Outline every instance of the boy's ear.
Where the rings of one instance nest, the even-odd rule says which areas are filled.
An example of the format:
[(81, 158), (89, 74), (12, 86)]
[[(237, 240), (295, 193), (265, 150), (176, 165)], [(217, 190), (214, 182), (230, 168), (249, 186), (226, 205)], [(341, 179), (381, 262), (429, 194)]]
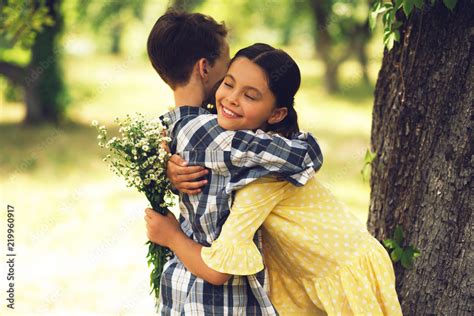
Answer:
[(275, 124), (280, 122), (286, 117), (288, 113), (288, 109), (285, 107), (280, 107), (282, 108), (278, 108), (274, 109), (272, 114), (268, 120), (267, 121), (268, 124)]
[(198, 61), (198, 67), (200, 76), (206, 81), (209, 79), (209, 64), (207, 60), (208, 59), (202, 58)]

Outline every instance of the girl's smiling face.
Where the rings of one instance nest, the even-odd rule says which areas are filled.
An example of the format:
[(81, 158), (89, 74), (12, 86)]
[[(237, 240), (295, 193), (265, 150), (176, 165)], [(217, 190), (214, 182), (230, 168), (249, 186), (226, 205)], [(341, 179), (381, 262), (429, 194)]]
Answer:
[(260, 67), (250, 60), (244, 57), (240, 57), (234, 60), (216, 93), (216, 103), (218, 124), (223, 128), (229, 130), (242, 130), (247, 129), (252, 130), (259, 129), (265, 129), (268, 124), (273, 124), (281, 120), (286, 116), (287, 108), (276, 108), (276, 99), (269, 87), (267, 78), (265, 73)]

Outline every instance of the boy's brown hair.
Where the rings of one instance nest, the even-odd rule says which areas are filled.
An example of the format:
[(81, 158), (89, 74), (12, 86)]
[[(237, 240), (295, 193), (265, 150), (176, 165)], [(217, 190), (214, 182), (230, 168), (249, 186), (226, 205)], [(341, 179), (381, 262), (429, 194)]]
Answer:
[(217, 23), (212, 17), (197, 13), (193, 13), (181, 12), (171, 9), (158, 19), (150, 32), (147, 43), (148, 56), (153, 66), (163, 80), (173, 89), (188, 82), (194, 65), (199, 59), (204, 58), (208, 60), (211, 66), (222, 53), (221, 49), (223, 41), (227, 33), (227, 29), (223, 23)]

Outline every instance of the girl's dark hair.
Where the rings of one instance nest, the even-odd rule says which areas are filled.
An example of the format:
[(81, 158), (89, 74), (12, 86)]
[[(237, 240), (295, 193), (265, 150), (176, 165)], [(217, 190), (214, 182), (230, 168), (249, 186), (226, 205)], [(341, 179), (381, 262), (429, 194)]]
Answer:
[(269, 45), (261, 43), (257, 43), (248, 47), (239, 50), (231, 60), (230, 65), (239, 57), (243, 57), (247, 58), (259, 66), (265, 73), (267, 77), (269, 87), (276, 99), (276, 105), (278, 108), (285, 107), (288, 109), (288, 114), (281, 122), (274, 124), (269, 124), (266, 130), (276, 132), (287, 138), (291, 138), (293, 134), (298, 133), (299, 129), (297, 118), (297, 114), (294, 108), (294, 97), (299, 88), (301, 81), (301, 76), (299, 68), (296, 63), (287, 53), (280, 49), (276, 49)]

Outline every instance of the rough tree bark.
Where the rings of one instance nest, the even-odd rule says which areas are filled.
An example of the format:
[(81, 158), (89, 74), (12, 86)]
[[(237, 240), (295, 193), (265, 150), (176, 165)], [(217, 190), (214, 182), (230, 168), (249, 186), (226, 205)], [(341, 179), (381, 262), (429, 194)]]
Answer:
[(472, 114), (474, 83), (474, 74), (472, 65), (474, 53), (474, 6), (472, 1), (460, 0), (452, 13), (439, 1), (432, 7), (426, 1), (422, 11), (416, 9), (402, 26), (400, 43), (395, 45), (391, 51), (385, 53), (376, 86), (371, 138), (372, 148), (377, 154), (372, 164), (369, 228), (380, 241), (393, 236), (394, 227), (398, 224), (402, 226), (406, 236), (406, 244), (415, 245), (422, 252), (412, 269), (403, 269), (399, 264), (395, 264), (399, 297), (405, 315), (473, 315), (473, 288), (474, 280), (472, 243), (473, 239), (472, 199)]

